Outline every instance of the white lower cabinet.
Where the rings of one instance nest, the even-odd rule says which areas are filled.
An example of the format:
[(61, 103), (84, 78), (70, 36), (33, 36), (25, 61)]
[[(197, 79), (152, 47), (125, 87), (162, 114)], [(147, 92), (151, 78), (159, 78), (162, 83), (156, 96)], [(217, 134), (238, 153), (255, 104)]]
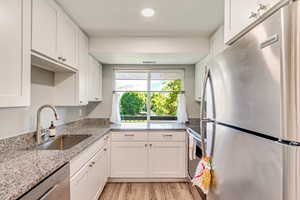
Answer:
[(107, 179), (107, 152), (105, 147), (104, 149), (97, 153), (94, 158), (90, 161), (89, 167), (91, 168), (89, 172), (89, 180), (90, 184), (89, 188), (91, 191), (93, 200), (97, 200), (101, 193), (106, 183)]
[[(132, 138), (131, 142), (129, 137), (121, 141), (120, 137), (115, 137), (114, 134), (119, 136), (120, 132), (112, 132), (111, 155), (111, 177), (114, 178), (186, 178), (186, 147), (185, 132), (158, 132), (153, 131), (148, 133), (148, 137), (144, 137), (146, 141), (135, 141), (136, 138)], [(124, 135), (134, 134), (132, 132), (128, 133), (124, 132)], [(140, 132), (135, 133), (140, 135)]]
[(166, 178), (170, 177), (170, 178), (174, 177), (178, 178), (182, 177), (183, 178), (186, 176), (185, 171), (185, 143), (183, 142), (153, 142), (149, 144), (149, 176), (153, 178)]
[(70, 184), (71, 200), (97, 200), (99, 197), (107, 181), (109, 173), (108, 174), (109, 161), (108, 146), (109, 148), (108, 140), (109, 138), (107, 136), (102, 139), (94, 144), (76, 157), (71, 160), (70, 165), (71, 176), (70, 180)]
[(111, 177), (146, 177), (147, 175), (147, 171), (148, 151), (147, 144), (144, 142), (112, 142), (111, 149)]
[(90, 168), (88, 164), (81, 168), (80, 171), (71, 178), (70, 183), (71, 200), (81, 200), (86, 199), (88, 200), (92, 198), (92, 193), (90, 189), (89, 180), (89, 172)]

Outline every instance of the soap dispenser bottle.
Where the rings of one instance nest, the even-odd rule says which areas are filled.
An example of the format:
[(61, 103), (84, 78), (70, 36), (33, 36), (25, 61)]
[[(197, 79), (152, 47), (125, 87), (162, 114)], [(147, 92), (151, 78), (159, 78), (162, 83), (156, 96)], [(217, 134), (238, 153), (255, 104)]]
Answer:
[(55, 137), (56, 135), (56, 126), (55, 128), (54, 123), (55, 122), (51, 121), (51, 124), (49, 128), (49, 136), (51, 137)]

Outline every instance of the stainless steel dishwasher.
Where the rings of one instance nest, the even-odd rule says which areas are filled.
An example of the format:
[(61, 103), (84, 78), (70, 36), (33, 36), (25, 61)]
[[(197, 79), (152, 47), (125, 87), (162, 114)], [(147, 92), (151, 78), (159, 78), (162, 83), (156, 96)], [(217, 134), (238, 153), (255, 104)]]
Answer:
[(19, 200), (70, 200), (70, 170), (69, 163), (63, 166), (56, 171), (33, 188), (29, 191), (19, 198)]

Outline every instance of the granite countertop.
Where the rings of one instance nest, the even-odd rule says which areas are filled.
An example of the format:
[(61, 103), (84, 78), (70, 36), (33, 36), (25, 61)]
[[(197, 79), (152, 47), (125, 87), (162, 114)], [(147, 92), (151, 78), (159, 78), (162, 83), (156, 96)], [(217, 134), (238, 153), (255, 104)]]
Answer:
[(18, 198), (28, 191), (37, 184), (80, 153), (85, 149), (108, 133), (111, 130), (166, 130), (185, 130), (186, 128), (185, 124), (171, 123), (129, 123), (127, 124), (123, 124), (83, 126), (68, 128), (58, 135), (73, 134), (88, 134), (92, 136), (84, 140), (70, 149), (64, 150), (37, 150), (35, 147), (19, 149), (13, 149), (0, 153), (0, 200), (13, 200)]
[(156, 122), (152, 123), (128, 123), (112, 124), (111, 126), (111, 130), (114, 131), (122, 131), (122, 130), (126, 131), (130, 130), (130, 131), (149, 130), (184, 130), (187, 128), (185, 124), (181, 123), (177, 123), (173, 122), (167, 123), (159, 122)]
[(88, 127), (80, 128), (73, 132), (70, 132), (70, 134), (91, 134), (92, 136), (84, 140), (78, 144), (71, 148), (66, 150), (38, 150), (34, 148), (28, 149), (9, 150), (9, 151), (0, 154), (0, 200), (13, 200), (18, 198), (29, 190), (34, 186), (44, 179), (73, 158), (89, 146), (109, 132), (110, 128), (109, 126), (105, 127), (99, 126), (90, 128)]

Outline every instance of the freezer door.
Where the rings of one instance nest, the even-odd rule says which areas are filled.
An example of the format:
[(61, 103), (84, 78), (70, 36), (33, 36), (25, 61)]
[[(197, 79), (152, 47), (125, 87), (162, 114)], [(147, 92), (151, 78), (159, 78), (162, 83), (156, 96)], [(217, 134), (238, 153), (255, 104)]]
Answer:
[(238, 130), (219, 125), (216, 125), (214, 145), (212, 156), (213, 162), (213, 185), (210, 192), (207, 196), (208, 200), (283, 200), (283, 186), (283, 146), (273, 141), (242, 132)]
[(210, 63), (208, 67), (211, 71), (211, 76), (216, 108), (216, 120), (225, 123), (246, 129), (272, 136), (277, 138), (281, 138), (281, 127), (280, 123), (281, 115), (281, 25), (281, 12), (279, 11), (269, 18), (264, 22), (248, 33), (231, 47), (227, 49), (220, 55)]

